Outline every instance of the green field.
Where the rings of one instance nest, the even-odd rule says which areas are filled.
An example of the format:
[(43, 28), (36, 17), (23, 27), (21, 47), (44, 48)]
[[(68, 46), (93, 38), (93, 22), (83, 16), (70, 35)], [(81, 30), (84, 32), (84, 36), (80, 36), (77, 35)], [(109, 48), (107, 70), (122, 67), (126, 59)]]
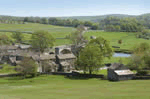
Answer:
[[(90, 36), (97, 36), (95, 37), (101, 36), (108, 40), (112, 46), (120, 46), (122, 50), (123, 49), (131, 49), (137, 44), (142, 43), (140, 42), (145, 42), (150, 43), (150, 40), (147, 40), (136, 38), (136, 33), (119, 32), (109, 32), (97, 31), (99, 30), (95, 31), (89, 30), (91, 31), (86, 32), (85, 35), (86, 36), (87, 36), (89, 40), (90, 38)], [(33, 23), (30, 23), (26, 24), (0, 24), (0, 30), (12, 30), (16, 31), (14, 30), (27, 31), (31, 31), (33, 32), (39, 30), (43, 30), (47, 31), (52, 34), (55, 38), (63, 38), (67, 35), (71, 33), (76, 30), (75, 28), (67, 27), (55, 26), (51, 25), (37, 24)], [(66, 39), (57, 39), (55, 43), (56, 47), (58, 45), (70, 44), (71, 43), (70, 40)], [(25, 40), (30, 40), (31, 34), (24, 34), (25, 36)], [(11, 33), (5, 32), (0, 32), (0, 34), (6, 34), (10, 37)], [(122, 44), (118, 44), (118, 40), (120, 39), (122, 40)]]
[[(0, 30), (7, 30), (18, 31), (16, 30), (23, 31), (30, 31), (35, 32), (33, 31), (43, 30), (47, 31), (52, 34), (53, 37), (58, 38), (63, 38), (67, 35), (71, 33), (77, 29), (69, 27), (64, 27), (49, 25), (39, 24), (29, 23), (27, 24), (0, 24)], [(59, 45), (68, 44), (70, 43), (70, 41), (66, 39), (57, 39), (55, 43), (55, 45)], [(13, 33), (9, 32), (0, 32), (0, 34), (5, 34), (9, 36), (11, 39), (11, 34)], [(30, 40), (31, 34), (24, 34), (25, 36), (25, 40)]]
[[(148, 40), (137, 38), (136, 39), (136, 35), (135, 37), (136, 33), (120, 32), (110, 32), (96, 31), (89, 31), (85, 33), (85, 37), (86, 35), (89, 39), (91, 37), (89, 36), (94, 36), (98, 37), (99, 36), (103, 37), (107, 40), (109, 41), (112, 46), (118, 46), (122, 49), (131, 49), (137, 44), (141, 44), (139, 43), (145, 42), (150, 43), (150, 40)], [(118, 44), (118, 40), (120, 39), (122, 40), (122, 44)]]
[(17, 80), (9, 78), (0, 78), (0, 99), (61, 99), (110, 99), (149, 99), (150, 95), (150, 81), (148, 80), (134, 80), (128, 81), (114, 82), (110, 82), (106, 80), (94, 79), (71, 79), (65, 78), (62, 76), (46, 76), (42, 75), (44, 76), (33, 78), (34, 79)]

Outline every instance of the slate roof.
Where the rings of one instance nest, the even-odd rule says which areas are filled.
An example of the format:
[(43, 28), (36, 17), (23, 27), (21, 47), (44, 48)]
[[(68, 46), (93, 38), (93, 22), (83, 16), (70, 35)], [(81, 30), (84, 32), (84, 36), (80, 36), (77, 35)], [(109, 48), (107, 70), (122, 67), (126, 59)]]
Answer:
[(16, 46), (12, 45), (2, 45), (1, 47), (0, 45), (0, 49), (5, 50), (10, 50), (8, 49), (16, 50), (18, 48)]
[(40, 60), (46, 60), (55, 59), (55, 55), (47, 55), (41, 54), (43, 55), (38, 56), (40, 55), (33, 55), (32, 58), (37, 61)]
[(33, 47), (30, 45), (26, 45), (20, 44), (22, 45), (14, 45), (17, 47), (23, 49), (27, 49)]
[(70, 64), (68, 62), (64, 61), (59, 63), (63, 66), (69, 66)]
[(127, 69), (129, 70), (117, 70), (113, 71), (118, 74), (116, 75), (130, 75), (134, 74), (131, 70)]
[(75, 59), (77, 57), (73, 54), (60, 54), (62, 55), (58, 55), (56, 56), (60, 59)]
[(107, 69), (120, 70), (128, 70), (128, 68), (122, 64), (116, 63), (115, 63), (111, 64), (111, 66)]

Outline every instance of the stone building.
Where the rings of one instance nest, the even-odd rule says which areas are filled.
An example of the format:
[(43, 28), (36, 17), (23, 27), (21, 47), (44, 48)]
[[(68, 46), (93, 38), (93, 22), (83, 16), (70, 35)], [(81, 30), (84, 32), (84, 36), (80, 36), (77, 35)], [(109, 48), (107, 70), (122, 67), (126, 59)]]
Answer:
[(111, 65), (107, 70), (107, 76), (108, 80), (113, 81), (128, 80), (132, 79), (134, 75), (134, 73), (125, 66), (122, 64), (116, 63), (115, 63), (111, 64)]

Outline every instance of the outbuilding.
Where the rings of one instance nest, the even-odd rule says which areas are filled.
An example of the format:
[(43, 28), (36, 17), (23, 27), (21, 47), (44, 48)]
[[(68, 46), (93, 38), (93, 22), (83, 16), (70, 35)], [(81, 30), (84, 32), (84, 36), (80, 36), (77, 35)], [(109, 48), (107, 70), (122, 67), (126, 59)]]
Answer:
[(107, 76), (108, 80), (113, 81), (130, 80), (133, 78), (134, 74), (134, 73), (125, 66), (122, 64), (118, 63), (114, 63), (112, 64), (111, 65), (107, 70)]

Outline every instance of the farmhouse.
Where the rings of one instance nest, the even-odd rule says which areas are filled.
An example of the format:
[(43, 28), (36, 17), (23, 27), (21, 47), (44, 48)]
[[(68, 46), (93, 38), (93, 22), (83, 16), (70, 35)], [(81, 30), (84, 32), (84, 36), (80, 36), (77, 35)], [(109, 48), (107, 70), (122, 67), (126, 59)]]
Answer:
[(72, 54), (64, 54), (60, 55), (56, 55), (56, 63), (59, 64), (59, 69), (57, 70), (64, 72), (69, 72), (69, 71), (74, 69), (75, 67), (74, 66), (74, 62), (76, 59), (76, 57)]
[(122, 64), (116, 63), (115, 63), (111, 64), (111, 65), (107, 70), (107, 72), (108, 80), (113, 81), (127, 80), (129, 80), (133, 78), (134, 74), (134, 73), (125, 66)]

